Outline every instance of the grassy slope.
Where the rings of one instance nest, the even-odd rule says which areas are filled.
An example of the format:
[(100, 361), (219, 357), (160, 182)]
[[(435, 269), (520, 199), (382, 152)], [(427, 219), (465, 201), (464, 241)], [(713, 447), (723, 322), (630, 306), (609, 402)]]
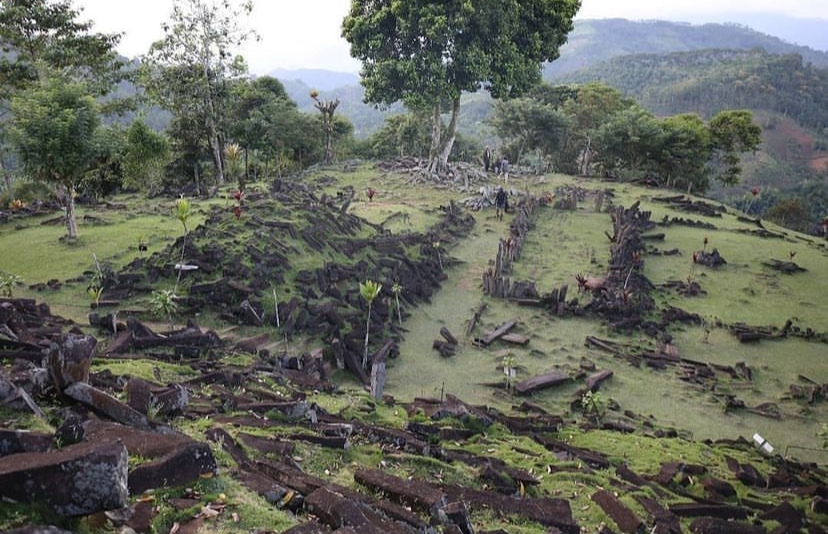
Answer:
[[(477, 214), (478, 226), (471, 239), (451, 252), (465, 263), (449, 272), (449, 281), (431, 305), (417, 310), (405, 327), (411, 331), (389, 375), (390, 392), (405, 398), (417, 395), (435, 396), (444, 390), (474, 402), (497, 403), (497, 394), (479, 385), (502, 379), (497, 363), (509, 351), (522, 367), (519, 378), (557, 367), (575, 371), (583, 356), (617, 373), (605, 391), (626, 409), (656, 416), (661, 423), (685, 428), (700, 438), (750, 436), (757, 430), (780, 447), (820, 447), (813, 422), (827, 419), (825, 406), (810, 407), (781, 399), (800, 373), (822, 383), (828, 375), (824, 344), (794, 340), (747, 345), (740, 343), (724, 329), (714, 327), (706, 339), (703, 327), (684, 327), (674, 332), (682, 358), (731, 366), (741, 360), (755, 371), (755, 387), (731, 391), (751, 406), (774, 401), (788, 417), (782, 422), (746, 414), (725, 414), (714, 395), (679, 382), (672, 372), (637, 369), (583, 346), (584, 336), (614, 337), (602, 324), (582, 319), (557, 319), (539, 311), (483, 298), (479, 290), (480, 276), (508, 227), (486, 211)], [(753, 229), (730, 212), (720, 219), (678, 213), (649, 200), (661, 192), (624, 185), (610, 187), (618, 193), (618, 203), (626, 205), (641, 199), (643, 209), (652, 209), (654, 221), (666, 215), (713, 222), (716, 231), (674, 226), (663, 230), (667, 239), (654, 245), (663, 250), (680, 249), (681, 256), (645, 256), (645, 275), (655, 284), (693, 277), (708, 295), (689, 299), (662, 290), (656, 294), (659, 304), (670, 304), (700, 315), (708, 324), (743, 322), (752, 325), (781, 327), (788, 318), (797, 318), (796, 324), (823, 332), (828, 321), (828, 306), (823, 296), (828, 289), (825, 277), (826, 251), (824, 244), (812, 244), (791, 232), (788, 239), (766, 239), (742, 233)], [(574, 293), (574, 274), (584, 272), (601, 275), (608, 259), (608, 242), (603, 232), (612, 229), (609, 214), (596, 212), (589, 200), (573, 212), (544, 209), (514, 272), (514, 278), (535, 281), (541, 293), (566, 283)], [(515, 316), (521, 319), (520, 331), (533, 337), (529, 347), (479, 350), (466, 340), (459, 355), (449, 361), (438, 359), (429, 346), (442, 324), (461, 334), (473, 312), (483, 301), (490, 305), (483, 319), (489, 328)], [(701, 250), (704, 236), (729, 261), (727, 267), (716, 270), (692, 264), (692, 250)], [(788, 260), (790, 251), (796, 251), (795, 261), (809, 272), (797, 275), (781, 275), (760, 264), (771, 259)], [(605, 184), (555, 176), (546, 178), (546, 183), (529, 185), (536, 192), (553, 189), (560, 184), (581, 183), (585, 188), (604, 189)], [(576, 387), (538, 394), (534, 399), (561, 408), (567, 406)], [(805, 456), (824, 462), (827, 454), (816, 452)], [(718, 393), (729, 392), (727, 384), (720, 384)], [(470, 367), (475, 370), (473, 377), (461, 371)], [(621, 340), (639, 342), (636, 337)]]
[[(645, 343), (649, 340), (615, 336), (594, 320), (553, 318), (541, 311), (486, 299), (480, 291), (480, 275), (494, 256), (498, 239), (506, 233), (508, 222), (496, 222), (490, 209), (476, 213), (477, 225), (471, 237), (447, 252), (460, 261), (448, 271), (449, 279), (429, 305), (412, 310), (400, 356), (390, 364), (387, 392), (404, 401), (418, 395), (439, 396), (441, 392), (453, 393), (468, 401), (506, 407), (519, 402), (498, 389), (480, 385), (503, 380), (497, 365), (509, 351), (517, 358), (521, 378), (554, 367), (575, 370), (583, 357), (616, 374), (601, 390), (625, 409), (655, 417), (656, 423), (684, 429), (683, 436), (733, 438), (759, 431), (784, 453), (787, 447), (820, 448), (816, 422), (828, 420), (825, 404), (810, 407), (781, 397), (799, 373), (824, 383), (828, 374), (823, 345), (798, 341), (741, 345), (723, 329), (714, 328), (705, 342), (703, 329), (695, 327), (674, 332), (683, 358), (729, 364), (744, 360), (755, 372), (755, 386), (734, 391), (750, 405), (773, 400), (788, 417), (782, 422), (742, 413), (725, 414), (709, 392), (681, 383), (672, 372), (639, 369), (583, 346), (584, 336), (591, 335)], [(645, 257), (646, 275), (655, 283), (694, 276), (709, 295), (689, 300), (666, 293), (657, 297), (713, 320), (779, 326), (794, 315), (801, 326), (823, 331), (828, 323), (825, 244), (811, 244), (791, 233), (788, 240), (762, 239), (737, 232), (749, 228), (729, 213), (722, 220), (712, 219), (717, 231), (670, 227), (660, 249), (680, 248), (681, 256)], [(165, 205), (148, 206), (133, 198), (125, 209), (97, 213), (110, 224), (81, 227), (82, 243), (70, 246), (57, 243), (61, 229), (25, 221), (21, 230), (9, 225), (0, 227), (0, 250), (17, 252), (0, 256), (0, 270), (21, 275), (27, 283), (75, 277), (92, 266), (91, 254), (120, 266), (135, 256), (138, 235), (147, 236), (152, 250), (159, 250), (181, 232)], [(533, 279), (542, 293), (566, 282), (574, 293), (574, 273), (603, 273), (608, 257), (609, 214), (596, 212), (589, 200), (574, 211), (542, 210), (513, 278)], [(349, 184), (360, 192), (370, 186), (380, 191), (372, 203), (359, 194), (350, 211), (396, 231), (423, 230), (438, 220), (436, 206), (469, 195), (455, 190), (414, 185), (404, 176), (382, 174), (368, 166), (355, 173), (325, 172), (324, 186), (329, 194)], [(461, 446), (502, 458), (544, 478), (539, 493), (571, 498), (577, 520), (591, 532), (607, 518), (588, 498), (595, 486), (606, 486), (612, 473), (593, 472), (573, 463), (574, 471), (545, 475), (550, 459), (537, 444), (497, 427)], [(642, 473), (656, 474), (662, 461), (679, 459), (708, 465), (713, 472), (725, 472), (723, 453), (759, 463), (758, 454), (745, 448), (710, 447), (694, 441), (602, 432), (581, 433), (574, 425), (557, 438), (600, 449)], [(416, 472), (433, 479), (464, 480), (475, 476), (466, 466), (436, 464), (416, 457), (382, 454), (375, 445), (360, 444), (347, 451), (326, 451), (303, 444), (297, 452), (307, 470), (352, 485), (354, 466), (387, 462), (400, 475)], [(485, 301), (489, 306), (483, 317), (483, 330), (515, 316), (521, 320), (519, 330), (533, 337), (528, 348), (495, 347), (481, 351), (464, 339), (457, 357), (442, 360), (429, 346), (443, 324), (460, 335), (472, 311)], [(206, 495), (226, 494), (242, 523), (224, 519), (208, 525), (208, 531), (244, 531), (267, 524), (277, 530), (294, 522), (287, 515), (274, 511), (226, 477), (199, 483)], [(539, 193), (573, 182), (590, 189), (612, 187), (623, 205), (639, 199), (658, 221), (669, 209), (648, 200), (659, 192), (623, 185), (613, 186), (561, 176), (546, 176), (542, 181), (530, 176), (514, 180), (515, 187)], [(87, 309), (86, 283), (77, 282), (52, 293), (18, 289), (18, 294), (44, 300), (61, 313), (82, 321)], [(312, 399), (329, 410), (364, 419), (365, 394), (344, 377), (341, 394)], [(700, 248), (705, 235), (728, 261), (728, 266), (717, 271), (692, 266), (691, 251)], [(579, 417), (567, 410), (575, 385), (538, 394), (531, 400), (575, 420)], [(790, 250), (809, 273), (791, 276), (777, 275), (758, 264), (767, 258), (787, 259)], [(525, 533), (543, 531), (518, 519), (502, 520), (476, 514), (477, 526)], [(96, 371), (106, 367), (116, 373), (152, 377), (152, 363), (95, 361)], [(408, 418), (402, 408), (379, 406), (370, 417), (401, 427)], [(163, 513), (158, 528), (166, 528), (180, 516), (163, 504), (163, 495), (157, 496)], [(203, 436), (203, 422), (178, 423), (192, 435)], [(170, 382), (179, 376), (182, 368), (161, 365), (160, 370)], [(791, 453), (825, 462), (825, 453), (795, 449)], [(217, 450), (222, 466), (231, 467), (230, 459)]]

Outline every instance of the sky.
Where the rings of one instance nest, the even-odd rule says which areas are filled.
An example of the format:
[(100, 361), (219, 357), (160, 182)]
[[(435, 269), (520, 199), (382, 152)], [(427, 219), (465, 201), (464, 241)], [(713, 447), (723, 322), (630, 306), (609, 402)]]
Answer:
[[(350, 57), (348, 44), (341, 36), (341, 23), (350, 6), (350, 0), (255, 0), (254, 11), (247, 24), (259, 34), (260, 41), (248, 43), (240, 52), (246, 59), (252, 74), (263, 75), (277, 69), (317, 68), (345, 72), (358, 72), (360, 63)], [(697, 23), (710, 22), (743, 22), (734, 18), (733, 13), (767, 13), (800, 18), (816, 18), (828, 21), (828, 0), (670, 0), (583, 0), (578, 19), (625, 18), (633, 20), (666, 20)], [(74, 5), (83, 10), (80, 19), (94, 21), (93, 31), (123, 34), (118, 52), (130, 58), (145, 54), (151, 43), (163, 36), (161, 25), (169, 16), (173, 0), (74, 0)]]

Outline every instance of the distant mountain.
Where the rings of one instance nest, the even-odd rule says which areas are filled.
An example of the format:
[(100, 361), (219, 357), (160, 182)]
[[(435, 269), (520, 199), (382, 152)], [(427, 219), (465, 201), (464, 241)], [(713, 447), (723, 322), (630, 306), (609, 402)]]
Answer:
[[(364, 103), (364, 89), (359, 83), (359, 78), (352, 74), (353, 79), (348, 83), (331, 87), (335, 79), (340, 76), (344, 79), (345, 74), (325, 71), (313, 71), (323, 79), (326, 72), (330, 74), (329, 83), (322, 88), (323, 84), (312, 85), (303, 79), (295, 78), (279, 78), (288, 94), (300, 110), (311, 113), (316, 112), (313, 101), (309, 96), (312, 89), (317, 88), (320, 92), (319, 99), (324, 100), (340, 99), (340, 104), (336, 112), (349, 120), (354, 127), (354, 134), (357, 139), (364, 139), (383, 126), (386, 117), (393, 113), (400, 113), (404, 111), (402, 105), (396, 104), (388, 109), (378, 109), (375, 105)], [(307, 71), (289, 71), (295, 73)]]
[[(806, 64), (824, 68), (828, 67), (828, 53), (791, 43), (740, 24), (728, 23), (713, 23), (697, 24), (662, 21), (632, 21), (624, 19), (595, 19), (591, 20), (577, 20), (567, 42), (561, 49), (560, 58), (544, 67), (544, 79), (551, 83), (588, 79), (595, 74), (585, 70), (615, 58), (631, 55), (650, 55), (654, 56), (713, 49), (720, 50), (762, 50), (770, 54), (800, 55)], [(389, 113), (403, 111), (399, 104), (388, 110), (381, 110), (363, 102), (364, 94), (357, 74), (316, 69), (279, 70), (270, 73), (281, 80), (291, 98), (304, 110), (313, 110), (313, 102), (309, 96), (310, 90), (319, 89), (323, 99), (340, 98), (339, 113), (353, 122), (357, 138), (365, 138), (382, 126), (384, 119)], [(492, 101), (485, 94), (476, 99), (464, 98), (461, 116), (461, 131), (479, 135)], [(814, 21), (779, 17), (777, 25), (765, 19), (767, 31), (780, 32), (782, 23), (787, 21), (801, 29), (801, 36), (813, 43), (815, 38), (807, 28), (815, 28)], [(477, 107), (472, 113), (468, 105), (473, 101)], [(734, 14), (734, 20), (747, 20)]]
[[(787, 42), (821, 51), (828, 51), (828, 20), (822, 19), (807, 19), (787, 16), (776, 13), (750, 12), (726, 12), (719, 15), (719, 21), (739, 21), (740, 25), (747, 26), (755, 30), (781, 39)], [(687, 20), (693, 23), (718, 22), (709, 20)]]
[(269, 73), (270, 76), (277, 78), (283, 82), (288, 81), (300, 81), (306, 85), (311, 89), (316, 89), (322, 91), (329, 91), (341, 87), (351, 85), (358, 85), (360, 80), (358, 75), (354, 73), (340, 72), (331, 71), (320, 69), (277, 69)]
[(711, 23), (698, 25), (664, 21), (632, 21), (624, 19), (577, 20), (567, 42), (561, 49), (560, 58), (547, 65), (544, 70), (544, 79), (554, 82), (559, 77), (616, 57), (633, 54), (665, 54), (706, 49), (762, 49), (773, 54), (800, 54), (805, 61), (820, 67), (828, 67), (828, 53), (786, 42), (777, 37), (764, 34), (745, 26), (734, 24)]

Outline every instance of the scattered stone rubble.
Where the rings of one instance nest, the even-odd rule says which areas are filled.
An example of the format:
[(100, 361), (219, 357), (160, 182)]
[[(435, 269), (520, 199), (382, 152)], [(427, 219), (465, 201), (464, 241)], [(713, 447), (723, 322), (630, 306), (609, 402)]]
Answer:
[[(819, 526), (787, 502), (794, 495), (808, 503), (816, 513), (825, 514), (828, 473), (816, 465), (805, 465), (775, 457), (768, 477), (746, 460), (753, 445), (743, 441), (719, 444), (733, 449), (734, 459), (727, 464), (731, 475), (689, 463), (665, 462), (658, 473), (635, 473), (625, 463), (594, 450), (575, 447), (556, 438), (565, 419), (524, 401), (511, 415), (485, 406), (472, 406), (450, 395), (440, 399), (418, 399), (399, 408), (425, 417), (425, 422), (412, 422), (404, 429), (385, 427), (334, 414), (306, 401), (304, 391), (324, 386), (326, 367), (321, 354), (277, 358), (261, 353), (257, 363), (244, 369), (222, 364), (223, 351), (233, 343), (221, 339), (210, 355), (186, 357), (180, 362), (201, 371), (193, 380), (167, 385), (133, 377), (90, 372), (87, 363), (90, 357), (157, 357), (156, 350), (173, 350), (158, 342), (137, 352), (104, 356), (94, 339), (42, 326), (65, 323), (31, 301), (0, 299), (3, 316), (3, 402), (29, 412), (32, 407), (14, 394), (25, 390), (32, 404), (52, 410), (57, 402), (61, 421), (54, 435), (11, 428), (0, 429), (0, 496), (7, 501), (42, 503), (65, 517), (105, 512), (110, 524), (148, 533), (154, 510), (136, 496), (155, 488), (187, 485), (201, 477), (218, 475), (212, 447), (223, 447), (233, 459), (236, 467), (220, 476), (233, 476), (269, 503), (295, 512), (298, 525), (287, 532), (456, 532), (475, 533), (473, 514), (485, 510), (503, 517), (515, 516), (543, 525), (552, 532), (579, 533), (580, 529), (567, 498), (538, 492), (538, 476), (490, 456), (481, 456), (464, 449), (460, 444), (494, 424), (504, 425), (515, 436), (529, 436), (549, 452), (549, 473), (568, 469), (576, 460), (584, 477), (592, 471), (615, 471), (616, 487), (592, 490), (591, 498), (622, 532), (680, 532), (680, 519), (692, 517), (692, 532), (768, 532), (754, 521), (772, 520), (783, 526), (773, 532), (792, 532), (804, 527), (818, 533)], [(294, 452), (297, 441), (315, 447), (346, 449), (357, 443), (380, 447), (386, 456), (420, 456), (435, 462), (459, 462), (475, 468), (480, 480), (470, 485), (443, 484), (429, 477), (404, 477), (388, 467), (365, 466), (354, 471), (353, 485), (343, 486), (304, 471)], [(213, 419), (213, 425), (199, 441), (180, 434), (168, 424), (177, 417)], [(608, 415), (604, 428), (621, 432), (652, 432), (629, 414)], [(566, 379), (583, 381), (585, 389), (596, 390), (612, 374), (600, 371)], [(139, 339), (162, 337), (133, 319), (125, 331)], [(276, 377), (291, 393), (278, 395), (259, 384), (262, 377)], [(647, 513), (634, 512), (619, 495), (633, 496)], [(235, 341), (252, 349), (268, 341), (263, 337)], [(206, 503), (203, 514), (222, 514), (221, 503)], [(705, 488), (703, 498), (687, 490), (690, 479)], [(738, 483), (749, 487), (751, 497), (739, 498), (733, 490)], [(272, 437), (248, 433), (244, 429), (278, 430)], [(205, 516), (200, 514), (181, 528), (196, 529)], [(492, 343), (511, 328), (490, 334)], [(121, 389), (127, 391), (127, 403), (117, 399)], [(152, 407), (167, 407), (164, 417)], [(192, 324), (186, 328), (192, 336), (198, 327)], [(215, 333), (207, 331), (201, 335), (215, 340)], [(165, 337), (175, 346), (176, 334)]]

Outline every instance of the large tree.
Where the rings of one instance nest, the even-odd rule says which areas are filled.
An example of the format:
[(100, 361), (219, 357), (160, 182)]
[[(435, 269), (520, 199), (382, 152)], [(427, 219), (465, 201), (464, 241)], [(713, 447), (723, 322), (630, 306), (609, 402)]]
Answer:
[(740, 159), (739, 154), (757, 150), (762, 140), (762, 128), (754, 122), (752, 113), (747, 110), (723, 110), (715, 115), (709, 122), (709, 129), (711, 133), (713, 156), (711, 164), (718, 180), (725, 185), (733, 185), (738, 183), (741, 174)]
[(242, 26), (242, 19), (252, 11), (253, 1), (243, 1), (237, 6), (230, 0), (174, 0), (169, 22), (163, 24), (164, 38), (153, 44), (145, 59), (145, 82), (150, 93), (160, 105), (173, 113), (179, 121), (199, 128), (211, 151), (217, 182), (225, 182), (223, 156), (224, 133), (223, 128), (224, 98), (227, 94), (227, 81), (245, 73), (246, 67), (242, 58), (233, 52), (254, 34)]
[(46, 77), (47, 71), (59, 70), (85, 80), (92, 91), (99, 94), (108, 92), (122, 65), (114, 49), (120, 38), (119, 34), (89, 33), (93, 22), (77, 20), (80, 15), (69, 0), (0, 0), (0, 46), (4, 52), (0, 57), (0, 97), (8, 98)]
[[(367, 102), (389, 104), (401, 100), (412, 109), (429, 109), (432, 117), (432, 141), (429, 156), (431, 172), (444, 171), (456, 136), (461, 93), (485, 88), (496, 98), (518, 96), (540, 80), (542, 62), (555, 60), (572, 27), (572, 20), (580, 7), (580, 0), (410, 0), (352, 0), (350, 12), (343, 21), (343, 35), (351, 46), (351, 55), (363, 62), (361, 74)], [(443, 131), (441, 115), (445, 105), (451, 111), (447, 131)]]
[(538, 150), (538, 172), (542, 172), (544, 157), (557, 153), (568, 137), (569, 122), (566, 116), (552, 105), (531, 97), (524, 97), (496, 102), (490, 122), (500, 138), (507, 142), (511, 153), (509, 157), (518, 162), (525, 151)]
[(121, 63), (113, 49), (121, 37), (117, 34), (90, 33), (92, 23), (77, 20), (80, 15), (69, 0), (0, 0), (0, 97), (0, 166), (7, 189), (11, 187), (12, 177), (4, 143), (5, 124), (8, 118), (8, 102), (16, 95), (49, 78), (54, 71), (59, 71), (62, 76), (86, 82), (88, 90), (95, 94), (103, 94), (109, 91), (113, 83), (121, 74)]
[(74, 199), (77, 185), (93, 163), (98, 152), (95, 140), (95, 131), (100, 121), (96, 103), (83, 84), (56, 78), (38, 85), (14, 97), (12, 101), (13, 122), (12, 139), (27, 173), (35, 179), (60, 185), (65, 189), (66, 226), (69, 240), (75, 240), (78, 235), (74, 209)]

